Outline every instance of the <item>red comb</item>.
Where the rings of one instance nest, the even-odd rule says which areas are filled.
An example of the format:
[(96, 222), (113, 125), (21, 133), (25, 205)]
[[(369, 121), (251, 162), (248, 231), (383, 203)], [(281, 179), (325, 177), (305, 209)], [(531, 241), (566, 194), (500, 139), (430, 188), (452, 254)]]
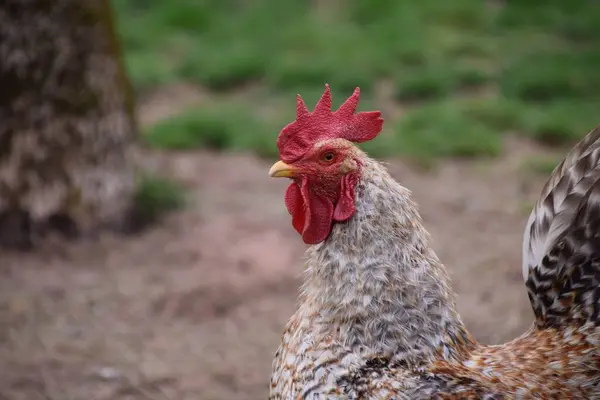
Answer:
[(376, 137), (382, 129), (383, 122), (380, 111), (362, 112), (355, 114), (359, 99), (360, 87), (356, 88), (351, 96), (334, 113), (331, 109), (331, 93), (329, 87), (326, 83), (324, 93), (317, 103), (312, 113), (307, 108), (301, 96), (297, 95), (296, 120), (283, 128), (278, 137), (277, 142), (281, 160), (288, 163), (296, 161), (317, 142), (326, 139), (341, 138), (358, 143), (367, 141)]

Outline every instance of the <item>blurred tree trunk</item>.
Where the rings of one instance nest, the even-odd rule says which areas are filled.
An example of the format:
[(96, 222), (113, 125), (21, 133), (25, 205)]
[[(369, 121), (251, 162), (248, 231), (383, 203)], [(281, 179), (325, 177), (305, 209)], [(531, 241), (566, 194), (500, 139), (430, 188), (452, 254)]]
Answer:
[(132, 94), (123, 67), (108, 0), (0, 0), (0, 243), (7, 245), (32, 245), (32, 238), (50, 229), (58, 229), (70, 234), (89, 233), (101, 228), (118, 226), (127, 220), (135, 190), (133, 155), (136, 137)]

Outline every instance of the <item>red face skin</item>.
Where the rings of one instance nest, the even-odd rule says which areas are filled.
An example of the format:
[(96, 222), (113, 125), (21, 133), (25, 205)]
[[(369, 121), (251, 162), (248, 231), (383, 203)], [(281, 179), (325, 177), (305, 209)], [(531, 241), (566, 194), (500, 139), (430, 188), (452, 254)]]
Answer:
[(290, 176), (294, 181), (288, 188), (285, 195), (285, 204), (292, 217), (293, 227), (302, 235), (303, 241), (307, 244), (317, 244), (326, 239), (331, 231), (334, 222), (340, 222), (348, 220), (355, 212), (354, 196), (355, 187), (359, 177), (359, 162), (350, 144), (344, 141), (331, 140), (316, 145), (300, 159), (290, 164), (291, 170)]

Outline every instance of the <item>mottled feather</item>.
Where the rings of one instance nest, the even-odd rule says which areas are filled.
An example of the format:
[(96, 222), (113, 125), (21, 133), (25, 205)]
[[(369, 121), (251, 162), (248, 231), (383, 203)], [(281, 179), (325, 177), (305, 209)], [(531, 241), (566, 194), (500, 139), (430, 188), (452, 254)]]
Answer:
[(554, 170), (542, 190), (541, 194), (532, 211), (524, 231), (523, 248), (523, 276), (526, 281), (530, 271), (537, 267), (548, 250), (551, 242), (565, 230), (581, 198), (595, 180), (595, 176), (600, 175), (599, 165), (600, 151), (600, 126), (598, 126), (576, 145)]

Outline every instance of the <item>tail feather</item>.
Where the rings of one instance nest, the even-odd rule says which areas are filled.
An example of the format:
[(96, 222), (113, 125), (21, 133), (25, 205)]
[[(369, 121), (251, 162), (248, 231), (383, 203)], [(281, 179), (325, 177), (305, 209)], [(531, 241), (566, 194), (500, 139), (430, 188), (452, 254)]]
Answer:
[(544, 325), (560, 325), (568, 321), (592, 322), (600, 324), (599, 310), (600, 306), (600, 125), (579, 142), (553, 172), (543, 189), (540, 199), (534, 207), (525, 230), (523, 246), (523, 272), (530, 298), (538, 323)]
[(575, 187), (578, 192), (585, 191), (578, 185), (586, 174), (598, 166), (600, 143), (600, 126), (598, 126), (573, 148), (565, 158), (554, 170), (542, 190), (539, 200), (535, 205), (525, 228), (523, 246), (523, 274), (526, 281), (529, 271), (538, 265), (547, 249), (547, 238), (550, 231), (550, 226), (556, 215), (565, 210), (573, 210), (572, 203), (565, 204), (565, 199)]

